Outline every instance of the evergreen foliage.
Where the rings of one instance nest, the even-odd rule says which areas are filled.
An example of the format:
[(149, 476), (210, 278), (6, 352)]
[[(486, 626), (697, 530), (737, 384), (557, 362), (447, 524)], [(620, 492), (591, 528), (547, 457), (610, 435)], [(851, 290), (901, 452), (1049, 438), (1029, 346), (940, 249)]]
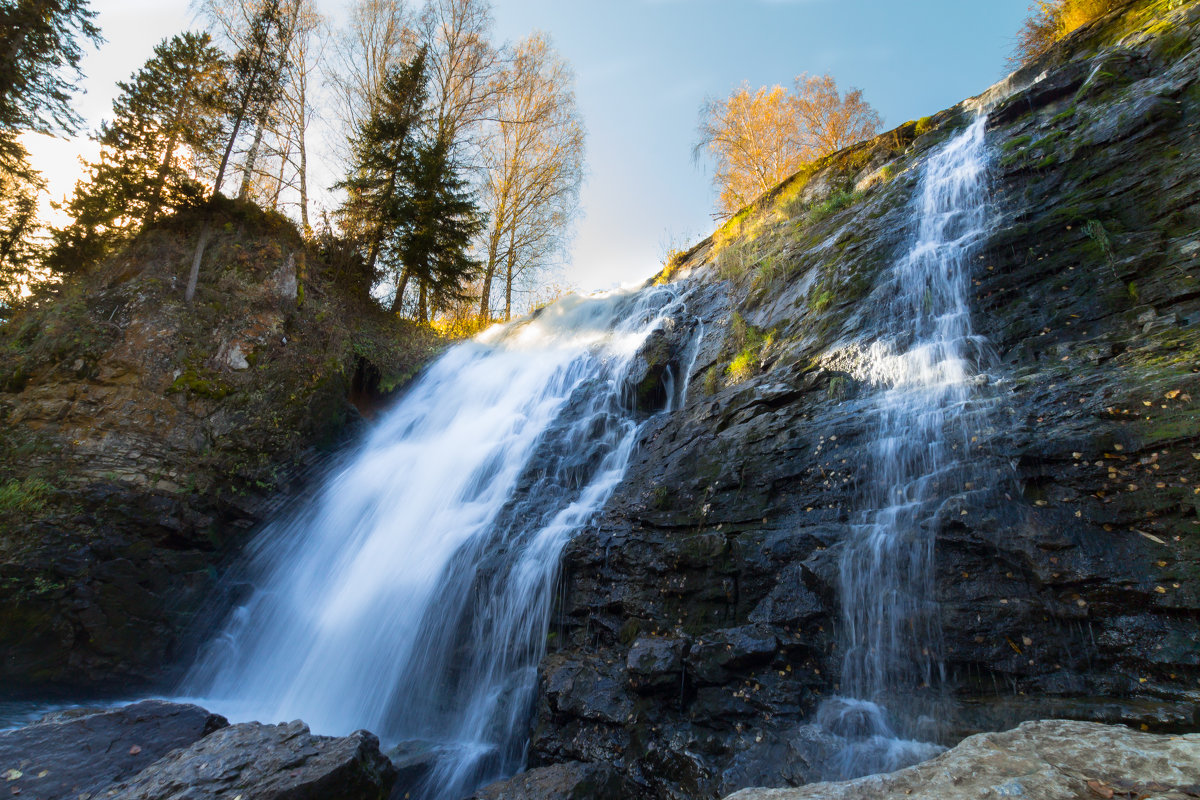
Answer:
[(210, 175), (223, 134), (219, 105), (225, 78), (225, 59), (206, 33), (183, 33), (157, 45), (152, 58), (126, 82), (119, 83), (121, 93), (114, 102), (112, 121), (104, 123), (95, 139), (101, 146), (100, 159), (89, 166), (89, 176), (77, 184), (73, 197), (64, 206), (75, 222), (57, 234), (53, 266), (68, 271), (109, 251), (115, 243), (128, 239), (138, 228), (153, 221), (164, 210), (175, 210), (197, 204), (206, 194), (206, 175)]
[[(26, 167), (12, 169), (0, 162), (0, 319), (6, 318), (27, 287), (34, 282), (39, 273), (44, 249), (39, 238), (41, 227), (37, 219), (38, 196), (43, 188), (43, 182), (38, 173)], [(17, 163), (25, 165), (25, 153), (18, 143)]]
[(352, 171), (339, 187), (347, 190), (347, 200), (340, 212), (342, 227), (357, 239), (365, 252), (366, 268), (395, 286), (391, 310), (401, 312), (408, 285), (417, 287), (416, 317), (427, 323), (431, 311), (464, 297), (463, 287), (478, 275), (480, 264), (468, 256), (472, 241), (482, 228), (476, 202), (451, 151), (451, 141), (422, 129), (422, 115), (427, 95), (427, 50), (423, 47), (412, 60), (390, 70), (382, 83), (376, 105), (353, 141)]
[(15, 139), (15, 132), (27, 130), (46, 133), (56, 130), (75, 131), (80, 123), (80, 116), (68, 105), (73, 88), (69, 75), (79, 76), (79, 61), (82, 55), (81, 39), (97, 44), (101, 41), (99, 30), (92, 21), (96, 13), (89, 9), (87, 0), (7, 0), (0, 4), (0, 162), (11, 170), (17, 169), (22, 153)]
[[(337, 186), (347, 191), (347, 199), (340, 211), (340, 222), (344, 231), (364, 247), (367, 271), (381, 270), (379, 277), (389, 279), (398, 286), (402, 283), (402, 267), (396, 251), (395, 237), (408, 220), (404, 216), (409, 209), (399, 201), (404, 190), (405, 166), (414, 159), (422, 110), (426, 97), (426, 52), (423, 48), (412, 60), (391, 69), (382, 81), (374, 107), (352, 141), (352, 159), (350, 175)], [(402, 288), (398, 293), (396, 311), (403, 293)]]
[(476, 203), (462, 174), (462, 167), (453, 158), (448, 140), (443, 136), (421, 144), (413, 160), (407, 163), (406, 175), (411, 194), (404, 195), (401, 205), (406, 224), (399, 231), (397, 252), (409, 277), (416, 280), (419, 288), (417, 320), (428, 322), (430, 309), (437, 309), (452, 301), (465, 299), (464, 286), (479, 275), (481, 264), (469, 255), (472, 241), (483, 227)]

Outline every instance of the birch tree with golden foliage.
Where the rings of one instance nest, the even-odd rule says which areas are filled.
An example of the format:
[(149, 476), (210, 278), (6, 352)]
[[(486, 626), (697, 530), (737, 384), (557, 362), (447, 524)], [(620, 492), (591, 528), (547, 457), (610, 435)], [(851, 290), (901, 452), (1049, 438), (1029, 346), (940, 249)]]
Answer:
[(843, 95), (832, 77), (799, 75), (791, 91), (779, 85), (752, 90), (746, 83), (726, 98), (708, 101), (701, 110), (700, 141), (696, 149), (697, 155), (707, 150), (715, 161), (714, 183), (719, 192), (717, 217), (724, 220), (808, 163), (876, 134), (882, 125), (882, 118), (863, 98), (861, 90), (852, 88)]

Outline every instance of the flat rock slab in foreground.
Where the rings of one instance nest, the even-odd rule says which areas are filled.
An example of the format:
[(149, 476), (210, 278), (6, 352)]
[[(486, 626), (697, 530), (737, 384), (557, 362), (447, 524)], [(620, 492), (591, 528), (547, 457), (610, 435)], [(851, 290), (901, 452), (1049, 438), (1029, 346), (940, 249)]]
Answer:
[(0, 793), (16, 795), (25, 800), (236, 800), (381, 800), (387, 797), (397, 777), (396, 769), (380, 751), (377, 737), (362, 730), (341, 738), (314, 736), (303, 722), (274, 725), (251, 723), (233, 725), (198, 706), (157, 701), (145, 701), (117, 709), (76, 709), (50, 714), (35, 724), (0, 734)]
[(125, 783), (113, 786), (104, 796), (119, 800), (244, 800), (380, 800), (387, 797), (396, 778), (396, 770), (380, 752), (377, 737), (363, 730), (341, 738), (314, 736), (303, 722), (296, 721), (281, 725), (238, 724), (214, 732), (189, 747), (172, 752)]
[(188, 746), (210, 733), (227, 725), (226, 720), (197, 706), (150, 700), (115, 709), (78, 709), (50, 714), (34, 724), (0, 734), (0, 785), (5, 793), (38, 800), (54, 800), (95, 793), (116, 781), (132, 777), (174, 749)]
[(1034, 721), (1002, 733), (986, 733), (969, 737), (951, 750), (927, 762), (900, 771), (843, 782), (813, 784), (797, 789), (743, 789), (726, 800), (943, 800), (980, 800), (984, 798), (1030, 798), (1034, 800), (1079, 800), (1083, 798), (1153, 798), (1157, 800), (1183, 800), (1200, 797), (1200, 734), (1172, 736), (1141, 733), (1124, 727), (1072, 721)]

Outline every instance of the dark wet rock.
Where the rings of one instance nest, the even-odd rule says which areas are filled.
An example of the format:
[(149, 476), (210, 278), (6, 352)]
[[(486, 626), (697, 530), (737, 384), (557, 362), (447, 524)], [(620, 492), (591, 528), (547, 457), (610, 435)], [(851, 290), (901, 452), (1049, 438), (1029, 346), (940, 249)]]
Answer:
[(476, 791), (469, 800), (624, 800), (630, 796), (624, 793), (618, 772), (606, 765), (573, 762), (532, 769), (506, 780), (491, 784)]
[[(975, 459), (965, 475), (935, 480), (939, 502), (925, 520), (936, 535), (935, 567), (947, 696), (920, 701), (943, 704), (941, 743), (1047, 716), (1144, 726), (1154, 733), (1195, 730), (1200, 682), (1200, 389), (1200, 6), (1187, 2), (1164, 19), (1115, 17), (1068, 40), (1007, 84), (1018, 91), (989, 114), (991, 224), (972, 277), (972, 313), (985, 371), (965, 412), (979, 420)], [(687, 307), (703, 329), (683, 408), (648, 420), (624, 481), (600, 517), (567, 546), (563, 588), (530, 747), (534, 764), (605, 760), (620, 769), (637, 797), (718, 797), (741, 786), (798, 784), (819, 778), (831, 744), (818, 736), (797, 749), (822, 703), (839, 692), (839, 576), (843, 543), (864, 518), (863, 489), (869, 479), (875, 395), (867, 370), (880, 323), (879, 278), (911, 239), (910, 204), (925, 156), (970, 120), (973, 110), (960, 107), (850, 149), (778, 190), (793, 199), (785, 210), (767, 194), (744, 218), (758, 248), (779, 240), (776, 272), (719, 270), (723, 250), (739, 247), (736, 232), (695, 247), (680, 271), (698, 278)], [(840, 187), (859, 190), (855, 203), (816, 221), (806, 211)], [(727, 373), (732, 359), (766, 335), (739, 381)], [(673, 642), (686, 642), (678, 674)]]
[(0, 768), (4, 773), (6, 791), (37, 800), (75, 799), (81, 796), (96, 795), (114, 782), (130, 778), (176, 748), (186, 748), (209, 734), (228, 725), (226, 720), (197, 706), (149, 700), (114, 709), (70, 709), (48, 714), (36, 723), (14, 730), (0, 733)]
[(623, 402), (630, 410), (643, 413), (652, 413), (666, 408), (677, 400), (683, 386), (682, 381), (696, 328), (696, 319), (690, 315), (679, 318), (667, 318), (662, 325), (648, 336), (631, 362), (623, 379)]
[(555, 665), (551, 662), (545, 663), (544, 695), (558, 712), (585, 719), (611, 723), (621, 723), (628, 719), (632, 711), (633, 702), (626, 695), (624, 686), (616, 681), (615, 675), (620, 671), (610, 669), (611, 665), (601, 663), (594, 659), (582, 661), (566, 661)]
[(748, 739), (745, 749), (735, 753), (720, 775), (717, 791), (722, 794), (755, 784), (800, 786), (821, 779), (825, 770), (843, 743), (818, 725), (802, 725), (792, 730), (760, 736), (758, 732)]
[(133, 777), (110, 787), (103, 795), (118, 800), (182, 800), (201, 797), (216, 800), (233, 800), (237, 798), (260, 800), (381, 800), (387, 797), (396, 778), (396, 768), (381, 754), (376, 736), (362, 730), (341, 738), (314, 736), (301, 721), (275, 725), (248, 723), (225, 727), (187, 747), (174, 750)]
[(684, 639), (674, 638), (642, 637), (635, 641), (631, 647), (627, 659), (627, 669), (631, 681), (638, 690), (643, 692), (666, 687), (678, 687), (683, 679), (683, 658), (689, 643)]
[(403, 742), (388, 749), (385, 754), (397, 771), (397, 775), (393, 795), (405, 788), (417, 786), (433, 772), (442, 753), (441, 747), (433, 743), (419, 740)]
[(1121, 727), (1071, 721), (1029, 721), (1008, 732), (980, 734), (966, 739), (956, 747), (926, 763), (897, 772), (838, 783), (817, 783), (797, 789), (748, 789), (729, 796), (730, 800), (961, 800), (989, 797), (1028, 797), (1043, 800), (1077, 800), (1081, 798), (1152, 797), (1164, 800), (1186, 800), (1200, 795), (1200, 734), (1172, 736), (1146, 734)]
[(768, 628), (760, 626), (745, 626), (737, 628), (717, 630), (706, 635), (691, 648), (687, 661), (689, 672), (698, 683), (715, 684), (725, 683), (737, 670), (772, 661), (779, 647), (776, 635)]

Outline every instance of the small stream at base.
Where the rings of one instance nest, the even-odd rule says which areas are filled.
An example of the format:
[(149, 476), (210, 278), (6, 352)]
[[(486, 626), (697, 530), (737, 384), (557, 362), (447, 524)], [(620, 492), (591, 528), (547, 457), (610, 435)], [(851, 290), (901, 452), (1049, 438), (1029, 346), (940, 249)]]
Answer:
[[(561, 549), (606, 501), (623, 476), (643, 415), (631, 411), (626, 377), (640, 345), (684, 306), (677, 287), (656, 287), (595, 298), (567, 298), (526, 321), (499, 328), (447, 352), (377, 424), (367, 440), (300, 513), (267, 529), (253, 545), (247, 578), (256, 588), (203, 653), (181, 687), (182, 694), (235, 720), (305, 720), (316, 733), (344, 734), (363, 727), (378, 734), (385, 745), (433, 759), (432, 770), (410, 796), (427, 800), (456, 800), (484, 783), (516, 773), (524, 763), (538, 665), (544, 652)], [(667, 376), (667, 408), (678, 402), (687, 386)]]

